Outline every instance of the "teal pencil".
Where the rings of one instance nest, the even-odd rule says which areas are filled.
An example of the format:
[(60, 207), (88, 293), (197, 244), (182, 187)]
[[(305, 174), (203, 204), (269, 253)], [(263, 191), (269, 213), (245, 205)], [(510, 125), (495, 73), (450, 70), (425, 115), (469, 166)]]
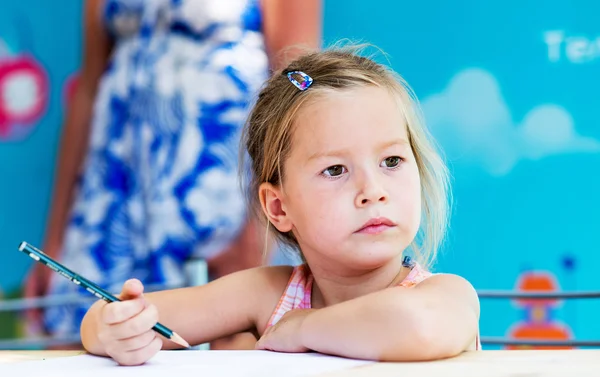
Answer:
[[(54, 271), (62, 275), (74, 283), (83, 287), (89, 292), (99, 298), (107, 302), (122, 301), (116, 297), (89, 280), (75, 273), (63, 265), (54, 260), (40, 250), (25, 242), (22, 242), (19, 247), (19, 250), (29, 255), (32, 259), (45, 265)], [(176, 333), (158, 322), (153, 328), (153, 330), (170, 340), (188, 349), (190, 346), (183, 338)]]

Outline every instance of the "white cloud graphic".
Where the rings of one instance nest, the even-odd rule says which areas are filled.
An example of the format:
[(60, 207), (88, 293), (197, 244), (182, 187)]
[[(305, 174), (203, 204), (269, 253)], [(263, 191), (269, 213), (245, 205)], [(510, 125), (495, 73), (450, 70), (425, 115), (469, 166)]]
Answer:
[(548, 156), (569, 153), (600, 153), (600, 141), (578, 135), (575, 129), (573, 119), (565, 109), (555, 104), (546, 104), (535, 107), (528, 112), (520, 123), (514, 121), (504, 100), (495, 77), (485, 70), (475, 68), (462, 71), (455, 75), (443, 92), (428, 97), (421, 103), (429, 127), (451, 161), (477, 165), (493, 175), (504, 175), (510, 172), (517, 162), (524, 159), (535, 160)]

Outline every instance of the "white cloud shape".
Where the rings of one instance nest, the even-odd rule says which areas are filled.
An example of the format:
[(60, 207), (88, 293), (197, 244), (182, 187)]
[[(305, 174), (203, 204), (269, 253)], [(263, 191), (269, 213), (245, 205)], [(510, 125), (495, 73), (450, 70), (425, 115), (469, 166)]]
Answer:
[(455, 163), (466, 163), (476, 165), (497, 176), (508, 174), (520, 159), (536, 160), (548, 156), (569, 153), (600, 153), (600, 141), (578, 135), (575, 129), (572, 117), (564, 108), (554, 104), (545, 104), (535, 107), (528, 112), (520, 123), (514, 121), (503, 98), (497, 81), (493, 75), (483, 69), (473, 68), (464, 70), (455, 75), (443, 92), (427, 97), (422, 103), (424, 114), (431, 131), (443, 148), (448, 158)]

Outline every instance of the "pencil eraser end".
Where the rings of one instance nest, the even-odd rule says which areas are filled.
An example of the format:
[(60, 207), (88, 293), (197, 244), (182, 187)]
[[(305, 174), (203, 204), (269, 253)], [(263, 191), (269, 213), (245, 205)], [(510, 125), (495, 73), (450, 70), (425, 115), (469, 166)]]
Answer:
[(23, 241), (19, 246), (19, 251), (23, 251), (26, 246), (26, 242)]

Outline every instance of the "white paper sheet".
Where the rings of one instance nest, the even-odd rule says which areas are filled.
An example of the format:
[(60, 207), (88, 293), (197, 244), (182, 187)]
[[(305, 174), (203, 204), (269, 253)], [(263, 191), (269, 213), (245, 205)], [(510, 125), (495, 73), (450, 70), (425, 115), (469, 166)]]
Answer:
[(313, 376), (369, 364), (369, 361), (340, 358), (315, 353), (301, 354), (291, 354), (262, 351), (189, 351), (161, 351), (144, 365), (130, 367), (118, 366), (112, 359), (88, 355), (84, 355), (0, 365), (0, 376), (13, 376), (24, 377), (29, 376), (58, 377), (169, 377), (182, 376), (215, 377), (228, 376), (257, 377), (284, 376), (288, 377)]

